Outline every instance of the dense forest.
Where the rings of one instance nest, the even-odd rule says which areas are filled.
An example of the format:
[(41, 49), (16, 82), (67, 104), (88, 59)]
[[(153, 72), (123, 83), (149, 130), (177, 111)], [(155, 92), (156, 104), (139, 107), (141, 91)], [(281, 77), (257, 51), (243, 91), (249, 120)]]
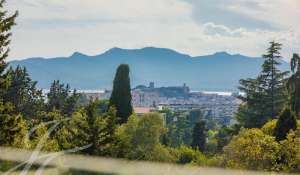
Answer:
[(53, 152), (78, 148), (77, 154), (141, 160), (193, 165), (198, 166), (212, 166), (241, 169), (293, 172), (300, 172), (300, 120), (296, 120), (300, 118), (300, 56), (296, 54), (291, 55), (291, 72), (281, 72), (278, 68), (279, 64), (281, 44), (272, 41), (263, 57), (265, 61), (257, 78), (241, 79), (239, 88), (243, 95), (239, 97), (243, 102), (235, 116), (237, 123), (230, 126), (221, 126), (197, 109), (186, 114), (175, 113), (167, 109), (163, 110), (167, 114), (165, 122), (159, 112), (149, 113), (138, 117), (134, 112), (131, 102), (131, 91), (128, 65), (119, 65), (113, 83), (113, 90), (110, 100), (87, 99), (67, 84), (54, 80), (48, 93), (44, 95), (41, 89), (37, 89), (37, 82), (31, 79), (25, 67), (10, 68), (6, 61), (9, 51), (11, 32), (18, 14), (9, 15), (3, 9), (4, 1), (0, 1), (0, 7), (0, 146), (27, 149), (40, 149), (47, 152)]

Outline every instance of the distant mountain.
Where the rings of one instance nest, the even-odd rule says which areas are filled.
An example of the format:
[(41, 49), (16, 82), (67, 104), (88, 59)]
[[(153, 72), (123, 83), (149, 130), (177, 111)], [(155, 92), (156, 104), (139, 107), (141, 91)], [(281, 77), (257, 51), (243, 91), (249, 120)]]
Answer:
[[(116, 67), (122, 63), (130, 64), (132, 86), (143, 84), (147, 84), (151, 81), (155, 82), (155, 86), (178, 86), (186, 83), (193, 90), (220, 91), (232, 91), (237, 89), (238, 83), (241, 78), (254, 77), (259, 73), (262, 64), (264, 60), (260, 58), (249, 57), (241, 55), (232, 55), (225, 52), (219, 52), (212, 55), (192, 57), (188, 55), (179, 53), (170, 49), (148, 47), (140, 49), (129, 49), (113, 48), (100, 55), (90, 56), (77, 52), (68, 57), (63, 57), (47, 59), (43, 58), (31, 58), (18, 61), (13, 61), (9, 64), (14, 67), (18, 65), (25, 66), (28, 70), (33, 79), (38, 81), (38, 87), (48, 89), (52, 81), (57, 79), (70, 84), (72, 88), (81, 89), (111, 89)], [(289, 70), (288, 63), (282, 61), (281, 70)]]

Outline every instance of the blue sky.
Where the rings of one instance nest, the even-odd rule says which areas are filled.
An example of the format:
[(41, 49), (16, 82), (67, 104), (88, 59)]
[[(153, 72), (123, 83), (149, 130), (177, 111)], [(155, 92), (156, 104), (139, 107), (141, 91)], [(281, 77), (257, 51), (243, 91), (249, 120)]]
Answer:
[(112, 47), (133, 48), (139, 48), (149, 46), (164, 47), (169, 48), (192, 55), (202, 55), (209, 54), (219, 51), (226, 51), (233, 54), (238, 53), (251, 56), (259, 56), (265, 51), (269, 41), (275, 40), (284, 44), (283, 51), (284, 57), (289, 58), (293, 52), (300, 52), (300, 0), (294, 0), (83, 0), (7, 0), (7, 7), (8, 11), (19, 10), (20, 15), (17, 21), (18, 25), (14, 28), (10, 55), (9, 60), (40, 56), (45, 57), (68, 56), (77, 51), (90, 55), (99, 54)]

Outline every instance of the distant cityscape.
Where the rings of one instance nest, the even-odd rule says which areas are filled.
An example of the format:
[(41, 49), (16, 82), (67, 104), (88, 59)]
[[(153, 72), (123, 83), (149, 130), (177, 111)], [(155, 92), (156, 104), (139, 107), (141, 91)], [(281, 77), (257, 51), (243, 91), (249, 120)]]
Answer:
[[(233, 117), (235, 113), (236, 113), (241, 102), (237, 97), (238, 93), (228, 92), (209, 92), (201, 91), (197, 92), (195, 91), (191, 91), (189, 87), (185, 84), (181, 86), (155, 87), (155, 82), (150, 82), (148, 86), (142, 85), (137, 86), (132, 89), (132, 103), (136, 113), (146, 113), (150, 111), (158, 110), (169, 109), (175, 112), (181, 112), (195, 110), (199, 109), (206, 115), (210, 115), (214, 119), (221, 121), (223, 121), (222, 123), (230, 124), (234, 122)], [(109, 99), (111, 94), (111, 90), (81, 90), (78, 92), (84, 94), (88, 98), (97, 99)]]

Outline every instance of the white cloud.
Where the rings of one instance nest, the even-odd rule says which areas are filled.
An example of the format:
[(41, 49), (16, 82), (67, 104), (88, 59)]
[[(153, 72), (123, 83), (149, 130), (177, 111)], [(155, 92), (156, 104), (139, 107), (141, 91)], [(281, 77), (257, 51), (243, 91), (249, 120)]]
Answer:
[(206, 23), (202, 26), (204, 26), (204, 33), (208, 35), (211, 35), (216, 36), (216, 35), (232, 37), (241, 37), (243, 36), (243, 32), (247, 31), (246, 30), (242, 28), (234, 29), (232, 29), (223, 25), (218, 25), (211, 22), (207, 23)]
[[(287, 57), (294, 51), (300, 52), (299, 44), (300, 36), (299, 23), (296, 22), (300, 15), (296, 8), (297, 0), (277, 0), (268, 5), (269, 0), (230, 0), (226, 1), (214, 0), (200, 0), (194, 1), (184, 0), (86, 0), (9, 0), (7, 4), (9, 10), (19, 9), (18, 25), (14, 30), (12, 48), (10, 59), (38, 56), (50, 57), (57, 56), (67, 56), (76, 50), (91, 55), (98, 54), (112, 47), (138, 48), (148, 46), (167, 47), (194, 55), (209, 54), (218, 51), (227, 51), (233, 53), (239, 53), (254, 56), (262, 55), (270, 40), (280, 40), (285, 46), (283, 52)], [(196, 16), (194, 12), (200, 9), (200, 5), (209, 4), (208, 10), (214, 8), (223, 10), (223, 15), (207, 11)], [(243, 24), (258, 24), (251, 27), (244, 25), (237, 27), (240, 23), (233, 25), (229, 21), (233, 14), (243, 16)], [(278, 29), (260, 28), (266, 24)], [(198, 17), (211, 21), (197, 21)], [(261, 21), (264, 25), (258, 25)], [(275, 14), (271, 11), (277, 10)]]

